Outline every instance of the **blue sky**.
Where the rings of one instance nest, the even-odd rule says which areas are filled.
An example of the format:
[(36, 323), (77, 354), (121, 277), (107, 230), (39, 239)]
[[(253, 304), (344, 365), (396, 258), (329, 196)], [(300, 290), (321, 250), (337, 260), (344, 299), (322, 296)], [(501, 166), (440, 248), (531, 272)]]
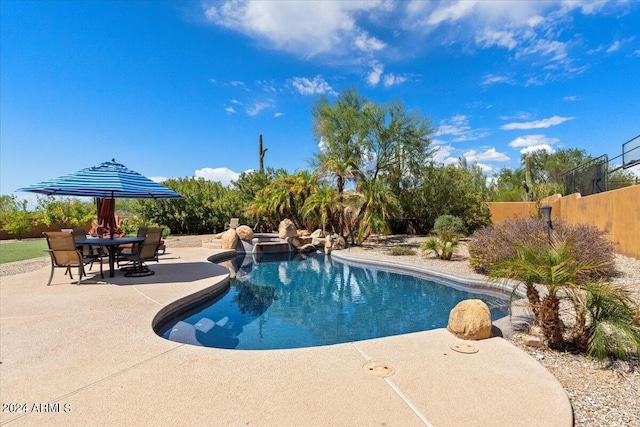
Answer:
[(581, 148), (593, 155), (621, 155), (621, 144), (640, 133), (640, 2), (600, 1), (491, 2), (487, 1), (342, 1), (304, 2), (250, 1), (44, 2), (3, 0), (0, 4), (0, 179), (0, 194), (11, 194), (16, 188), (115, 159), (150, 178), (200, 176), (226, 182), (240, 172), (258, 168), (258, 136), (263, 133), (267, 166), (293, 170), (305, 168), (318, 147), (312, 133), (311, 105), (321, 93), (333, 100), (346, 86), (357, 86), (362, 94), (380, 103), (400, 99), (408, 110), (416, 110), (432, 119), (434, 144), (441, 147), (436, 160), (448, 164), (463, 155), (482, 166), (489, 176), (503, 167), (518, 167), (522, 150)]

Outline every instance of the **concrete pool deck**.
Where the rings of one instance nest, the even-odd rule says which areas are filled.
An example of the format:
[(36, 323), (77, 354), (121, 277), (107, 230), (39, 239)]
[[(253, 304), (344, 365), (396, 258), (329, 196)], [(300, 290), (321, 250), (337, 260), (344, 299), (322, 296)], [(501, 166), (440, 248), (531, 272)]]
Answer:
[[(573, 416), (567, 395), (556, 379), (535, 360), (502, 338), (466, 342), (480, 350), (474, 354), (463, 354), (450, 349), (452, 343), (465, 343), (443, 329), (323, 347), (288, 350), (245, 351), (202, 348), (168, 341), (154, 334), (151, 321), (163, 307), (194, 293), (207, 291), (228, 278), (227, 270), (205, 260), (216, 251), (202, 248), (169, 248), (159, 264), (149, 265), (157, 274), (144, 278), (125, 278), (120, 271), (111, 280), (89, 272), (89, 279), (80, 286), (72, 285), (62, 270), (56, 270), (51, 286), (45, 286), (50, 268), (0, 278), (0, 392), (2, 407), (0, 424), (13, 426), (160, 425), (226, 425), (303, 426), (309, 425), (488, 426), (572, 426)], [(396, 371), (386, 379), (367, 374), (362, 366), (371, 361), (380, 362)]]

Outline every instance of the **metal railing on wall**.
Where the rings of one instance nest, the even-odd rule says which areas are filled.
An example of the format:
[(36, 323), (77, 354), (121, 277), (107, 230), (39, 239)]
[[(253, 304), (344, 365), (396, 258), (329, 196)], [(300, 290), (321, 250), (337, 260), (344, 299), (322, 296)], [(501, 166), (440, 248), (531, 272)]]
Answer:
[(579, 193), (583, 196), (599, 193), (632, 185), (639, 184), (640, 180), (638, 176), (631, 173), (615, 173), (618, 172), (628, 170), (636, 166), (640, 167), (640, 135), (639, 135), (622, 144), (622, 154), (610, 159), (606, 154), (591, 160), (563, 174), (562, 179), (564, 187), (564, 195), (575, 193)]

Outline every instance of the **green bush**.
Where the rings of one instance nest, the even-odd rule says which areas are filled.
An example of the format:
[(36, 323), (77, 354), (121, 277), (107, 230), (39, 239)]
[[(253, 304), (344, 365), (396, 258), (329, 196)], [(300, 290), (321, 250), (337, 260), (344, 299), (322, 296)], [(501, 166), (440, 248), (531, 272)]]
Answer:
[(415, 255), (416, 251), (412, 248), (403, 246), (398, 246), (400, 247), (395, 247), (390, 250), (390, 255), (395, 256), (411, 255)]
[(155, 222), (147, 220), (140, 216), (134, 216), (122, 221), (121, 226), (124, 232), (128, 235), (133, 236), (137, 235), (139, 228), (144, 227), (163, 227), (162, 237), (165, 238), (169, 235), (171, 231), (168, 227), (159, 225)]
[[(537, 247), (548, 247), (547, 225), (544, 221), (529, 218), (525, 219), (511, 220), (476, 230), (473, 235), (468, 245), (470, 256), (469, 261), (472, 268), (478, 273), (489, 274), (492, 265), (514, 257), (518, 248)], [(576, 261), (601, 265), (601, 267), (589, 273), (589, 278), (596, 280), (612, 277), (616, 274), (614, 262), (614, 244), (605, 238), (605, 233), (592, 226), (585, 225), (565, 224), (561, 221), (554, 221), (553, 235), (561, 241), (570, 241), (571, 252)]]
[(27, 210), (27, 200), (18, 201), (16, 196), (0, 196), (0, 229), (8, 233), (16, 235), (19, 240), (21, 238), (23, 233), (31, 229), (38, 221), (38, 215), (35, 213)]
[(462, 219), (456, 216), (448, 214), (438, 216), (434, 224), (434, 231), (449, 230), (461, 234), (467, 234), (467, 229)]

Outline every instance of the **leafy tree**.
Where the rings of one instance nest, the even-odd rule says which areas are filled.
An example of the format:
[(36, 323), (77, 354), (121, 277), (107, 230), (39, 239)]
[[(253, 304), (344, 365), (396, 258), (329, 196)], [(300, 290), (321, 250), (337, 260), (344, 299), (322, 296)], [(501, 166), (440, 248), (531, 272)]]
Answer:
[(167, 226), (176, 234), (201, 234), (223, 229), (224, 225), (229, 223), (230, 219), (237, 216), (244, 210), (237, 191), (224, 187), (218, 182), (213, 182), (198, 178), (188, 178), (169, 179), (162, 184), (186, 197), (182, 200), (168, 199), (159, 200), (137, 199), (132, 204), (136, 212), (144, 216), (146, 220)]
[(312, 107), (313, 125), (314, 134), (320, 145), (320, 151), (315, 153), (311, 163), (322, 176), (328, 177), (336, 180), (336, 187), (339, 194), (341, 196), (348, 181), (354, 179), (361, 174), (360, 166), (364, 153), (363, 141), (365, 132), (365, 127), (362, 115), (362, 110), (367, 101), (355, 88), (346, 88), (335, 103), (331, 104), (326, 96), (321, 96)]
[[(369, 100), (358, 94), (356, 89), (348, 87), (334, 103), (330, 103), (326, 97), (321, 97), (313, 107), (314, 133), (321, 147), (320, 152), (315, 154), (312, 163), (320, 175), (335, 179), (339, 203), (345, 203), (345, 187), (350, 181), (362, 195), (362, 205), (356, 210), (352, 208), (353, 218), (345, 219), (345, 212), (338, 212), (339, 222), (346, 225), (340, 232), (351, 239), (352, 243), (363, 241), (370, 233), (388, 229), (389, 214), (395, 211), (396, 200), (408, 177), (419, 172), (432, 153), (430, 136), (433, 132), (428, 119), (416, 113), (408, 113), (399, 101), (382, 105)], [(382, 188), (396, 196), (383, 198)]]
[(535, 184), (543, 183), (549, 185), (563, 185), (562, 179), (562, 175), (566, 172), (592, 159), (592, 158), (585, 150), (568, 148), (558, 150), (551, 154), (545, 150), (537, 150), (527, 154), (523, 154), (523, 162), (525, 157), (531, 158), (532, 177)]
[(40, 213), (41, 221), (47, 225), (58, 224), (73, 228), (82, 227), (89, 223), (96, 218), (96, 209), (93, 203), (80, 201), (79, 199), (70, 197), (57, 200), (52, 196), (47, 197), (39, 197), (36, 210)]
[(526, 201), (526, 192), (523, 184), (525, 183), (525, 173), (524, 169), (518, 169), (514, 170), (507, 168), (502, 168), (495, 178), (493, 186), (492, 184), (491, 200), (497, 202)]
[(521, 158), (522, 167), (515, 170), (505, 168), (501, 170), (496, 179), (492, 189), (491, 201), (508, 201), (539, 200), (547, 196), (563, 192), (563, 186), (562, 175), (566, 172), (592, 159), (592, 158), (585, 150), (568, 148), (551, 153), (544, 150), (539, 150), (524, 154)]
[(9, 233), (16, 235), (18, 239), (21, 239), (23, 233), (31, 229), (34, 224), (37, 220), (37, 217), (34, 213), (27, 210), (27, 200), (18, 201), (15, 195), (10, 196), (4, 195), (0, 197), (0, 225), (1, 229)]
[(454, 165), (442, 166), (432, 163), (423, 168), (416, 182), (415, 188), (403, 191), (399, 198), (405, 216), (419, 219), (418, 226), (420, 232), (427, 232), (432, 229), (437, 218), (442, 215), (449, 214), (460, 218), (469, 232), (488, 224), (490, 215), (487, 203), (488, 195), (484, 192), (479, 192), (475, 190), (474, 174), (467, 169)]
[(609, 190), (617, 189), (626, 187), (637, 184), (638, 180), (634, 174), (631, 171), (619, 169), (609, 174), (608, 179), (608, 186)]

